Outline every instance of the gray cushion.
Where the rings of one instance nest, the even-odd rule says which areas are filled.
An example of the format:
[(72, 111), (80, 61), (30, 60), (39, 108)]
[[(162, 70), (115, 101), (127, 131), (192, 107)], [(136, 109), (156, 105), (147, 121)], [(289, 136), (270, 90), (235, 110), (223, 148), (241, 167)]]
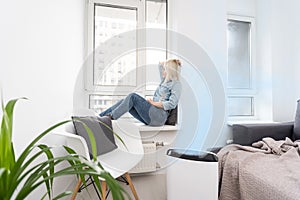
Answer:
[(170, 110), (169, 113), (168, 117), (165, 123), (167, 125), (172, 125), (174, 126), (177, 122), (177, 111), (178, 109), (176, 105), (176, 108)]
[[(97, 147), (97, 156), (98, 156), (111, 151), (117, 148), (114, 137), (112, 129), (112, 125), (111, 121), (108, 117), (86, 116), (73, 116), (72, 118), (76, 133), (77, 134), (81, 136), (86, 140), (89, 150), (90, 155), (92, 155), (92, 150), (90, 140), (87, 132), (83, 124), (84, 123), (90, 128), (94, 135), (96, 141)], [(101, 123), (105, 123), (109, 128), (108, 128), (104, 125)]]
[(300, 100), (297, 101), (297, 106), (295, 118), (294, 125), (294, 139), (296, 140), (300, 139)]

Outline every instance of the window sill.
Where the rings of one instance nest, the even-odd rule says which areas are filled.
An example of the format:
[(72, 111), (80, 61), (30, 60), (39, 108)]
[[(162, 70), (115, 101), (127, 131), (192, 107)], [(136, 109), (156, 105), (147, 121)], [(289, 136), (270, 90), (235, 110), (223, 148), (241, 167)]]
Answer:
[(227, 121), (227, 125), (229, 126), (233, 126), (235, 124), (256, 124), (271, 123), (277, 123), (279, 122), (275, 122), (270, 120), (234, 120), (230, 121)]
[(142, 123), (134, 123), (138, 126), (139, 130), (139, 131), (144, 132), (158, 131), (162, 132), (163, 131), (177, 131), (179, 129), (178, 126), (179, 125), (172, 126), (172, 125), (156, 126), (149, 126)]

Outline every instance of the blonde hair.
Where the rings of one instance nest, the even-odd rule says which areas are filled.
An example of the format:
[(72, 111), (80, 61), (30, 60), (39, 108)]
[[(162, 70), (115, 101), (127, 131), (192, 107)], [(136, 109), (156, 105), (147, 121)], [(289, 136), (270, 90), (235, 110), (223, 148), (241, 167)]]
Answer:
[(179, 79), (181, 64), (180, 60), (176, 59), (170, 59), (166, 61), (164, 66), (166, 73), (165, 81), (175, 80), (179, 80)]

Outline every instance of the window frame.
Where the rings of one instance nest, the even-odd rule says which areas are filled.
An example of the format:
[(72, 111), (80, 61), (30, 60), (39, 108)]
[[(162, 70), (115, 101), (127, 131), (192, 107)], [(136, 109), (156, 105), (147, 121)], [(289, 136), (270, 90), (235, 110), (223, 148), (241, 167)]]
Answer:
[[(154, 90), (150, 90), (146, 88), (146, 70), (137, 68), (136, 79), (136, 86), (108, 86), (110, 85), (100, 86), (94, 85), (94, 58), (93, 54), (94, 50), (94, 8), (95, 4), (101, 5), (108, 6), (124, 8), (137, 8), (137, 29), (146, 27), (146, 0), (128, 0), (124, 1), (120, 0), (86, 0), (86, 15), (85, 40), (84, 44), (85, 50), (85, 55), (86, 61), (84, 71), (84, 88), (87, 93), (89, 105), (90, 108), (90, 99), (91, 95), (110, 96), (124, 96), (131, 92), (136, 92), (143, 96), (153, 95)], [(137, 60), (136, 62), (137, 66), (142, 66), (146, 64), (146, 55), (145, 51), (137, 51)], [(169, 4), (168, 0), (166, 0), (166, 30), (168, 29), (169, 23)], [(144, 35), (137, 35), (137, 43), (142, 42), (147, 37)], [(168, 55), (168, 36), (166, 31), (166, 59)]]
[[(230, 116), (228, 113), (228, 120), (232, 121), (233, 120), (254, 120), (258, 119), (258, 115), (257, 108), (258, 110), (257, 101), (257, 88), (256, 81), (257, 83), (256, 70), (256, 29), (255, 18), (253, 17), (241, 15), (232, 14), (228, 14), (227, 17), (226, 21), (231, 20), (237, 21), (246, 22), (250, 23), (250, 47), (250, 67), (249, 71), (250, 81), (250, 87), (248, 88), (229, 88), (227, 85), (227, 98), (244, 98), (253, 97), (251, 107), (252, 111), (252, 115), (236, 115)], [(227, 72), (227, 80), (229, 79), (228, 74)], [(227, 65), (228, 67), (228, 62)]]
[[(114, 85), (108, 85), (104, 86), (94, 85), (94, 43), (94, 12), (95, 4), (117, 8), (137, 9), (137, 29), (143, 26), (144, 16), (145, 11), (142, 5), (141, 1), (133, 0), (128, 0), (124, 1), (118, 0), (88, 0), (87, 5), (87, 25), (86, 30), (87, 30), (85, 43), (86, 47), (85, 53), (86, 55), (86, 64), (84, 77), (85, 81), (85, 90), (91, 93), (102, 91), (103, 95), (113, 94), (112, 91), (117, 95), (125, 95), (128, 91), (132, 91), (136, 86), (125, 86), (117, 87)], [(136, 85), (142, 84), (142, 80), (144, 80), (143, 73), (140, 69), (137, 69), (136, 76)], [(145, 61), (140, 59), (144, 56), (138, 55), (136, 60), (137, 66)], [(137, 40), (140, 40), (140, 36), (137, 35)], [(137, 54), (141, 54), (138, 51)]]

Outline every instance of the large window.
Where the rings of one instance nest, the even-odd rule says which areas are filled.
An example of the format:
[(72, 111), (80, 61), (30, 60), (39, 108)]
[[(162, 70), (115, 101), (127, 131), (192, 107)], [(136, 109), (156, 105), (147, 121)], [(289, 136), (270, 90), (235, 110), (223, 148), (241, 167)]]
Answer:
[[(107, 108), (130, 92), (137, 92), (144, 96), (153, 94), (154, 90), (159, 82), (158, 70), (156, 70), (152, 67), (142, 67), (149, 65), (156, 65), (160, 61), (165, 60), (167, 55), (167, 38), (166, 34), (167, 22), (167, 0), (88, 0), (88, 27), (87, 42), (87, 55), (92, 58), (88, 60), (85, 76), (85, 88), (89, 94), (89, 106), (96, 111), (100, 112)], [(151, 43), (154, 38), (156, 42), (160, 42), (164, 48), (159, 50), (153, 49), (139, 49), (140, 43)], [(154, 37), (149, 34), (141, 34), (138, 30), (142, 28), (158, 28), (162, 30), (160, 37)], [(131, 47), (130, 51), (120, 54), (119, 49)]]
[(255, 101), (256, 97), (255, 82), (255, 70), (254, 66), (255, 58), (255, 28), (254, 19), (249, 17), (235, 16), (229, 15), (227, 22), (228, 62), (228, 113), (229, 117), (250, 118), (255, 118), (256, 111), (255, 110)]

